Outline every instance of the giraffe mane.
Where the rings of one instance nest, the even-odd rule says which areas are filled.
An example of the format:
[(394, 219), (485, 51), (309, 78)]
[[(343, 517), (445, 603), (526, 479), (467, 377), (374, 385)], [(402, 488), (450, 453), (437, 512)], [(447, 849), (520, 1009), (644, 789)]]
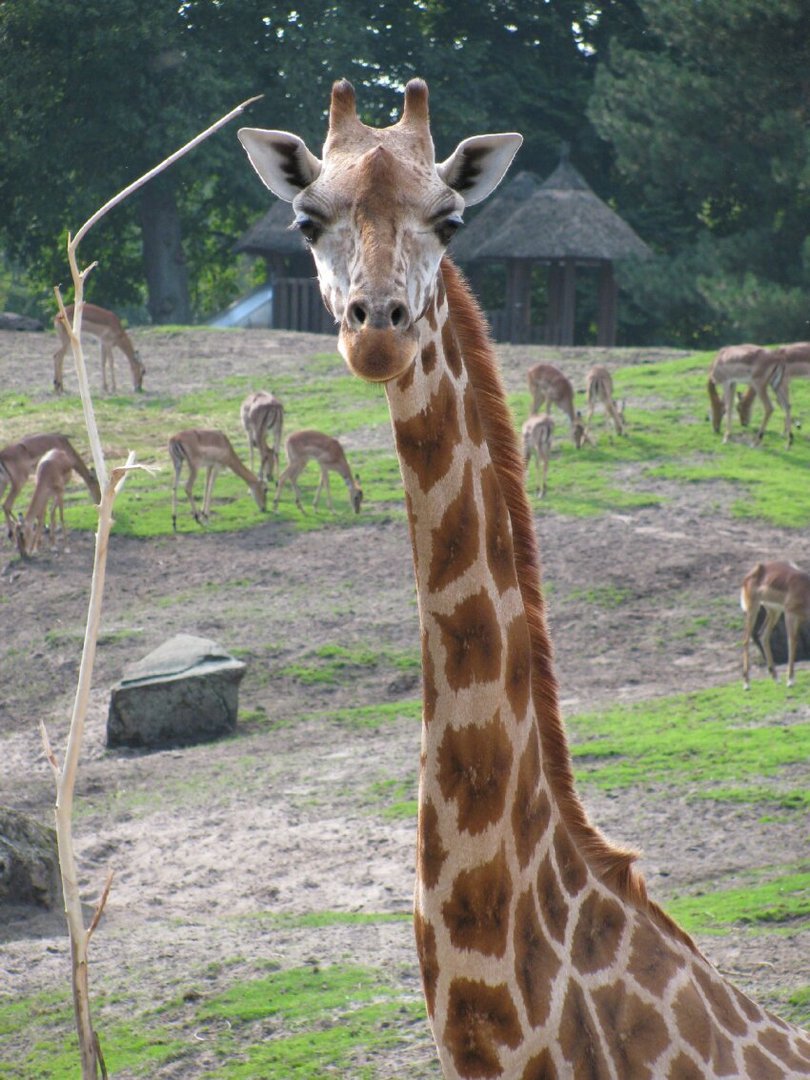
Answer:
[(553, 647), (547, 628), (540, 582), (540, 560), (532, 513), (525, 491), (524, 466), (502, 382), (483, 314), (459, 269), (446, 257), (441, 264), (453, 326), (459, 338), (464, 362), (475, 393), (479, 415), (511, 521), (516, 571), (531, 640), (532, 691), (543, 754), (543, 765), (561, 813), (562, 819), (577, 847), (597, 877), (621, 897), (649, 915), (660, 927), (699, 953), (693, 939), (648, 896), (645, 880), (634, 864), (638, 853), (630, 849), (616, 847), (591, 823), (575, 787), (568, 741), (559, 706), (558, 686), (553, 667)]

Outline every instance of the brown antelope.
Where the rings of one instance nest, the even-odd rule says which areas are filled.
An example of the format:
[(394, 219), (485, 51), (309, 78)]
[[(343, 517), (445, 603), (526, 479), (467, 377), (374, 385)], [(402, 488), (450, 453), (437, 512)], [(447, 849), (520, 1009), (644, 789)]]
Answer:
[[(785, 413), (785, 432), (789, 446), (792, 439), (789, 420), (790, 410), (784, 364), (779, 350), (770, 351), (756, 345), (747, 344), (724, 347), (718, 352), (710, 368), (707, 386), (712, 414), (713, 431), (719, 433), (724, 413), (726, 418), (726, 429), (723, 441), (728, 442), (731, 436), (732, 408), (737, 381), (751, 384), (746, 395), (739, 397), (737, 405), (742, 425), (747, 426), (754, 399), (758, 397), (763, 403), (764, 415), (756, 437), (757, 442), (761, 441), (773, 410), (773, 406), (767, 393), (769, 385), (774, 391), (778, 401)], [(723, 388), (723, 399), (718, 392), (718, 386)]]
[(554, 425), (553, 417), (548, 413), (530, 417), (522, 426), (522, 439), (524, 463), (528, 474), (532, 456), (536, 457), (538, 484), (537, 493), (540, 498), (545, 496), (547, 486), (546, 482)]
[(9, 491), (2, 505), (7, 522), (9, 538), (13, 537), (15, 525), (12, 509), (15, 501), (27, 480), (44, 454), (53, 449), (59, 449), (69, 457), (72, 469), (76, 471), (85, 483), (95, 504), (100, 503), (101, 495), (99, 484), (94, 470), (87, 467), (66, 436), (54, 432), (27, 436), (0, 450), (0, 496), (8, 486)]
[[(113, 312), (93, 304), (84, 303), (81, 324), (82, 333), (97, 339), (101, 345), (102, 384), (104, 392), (108, 392), (107, 374), (109, 370), (111, 390), (115, 391), (116, 387), (113, 349), (118, 347), (126, 356), (130, 365), (134, 390), (141, 391), (145, 369), (138, 352), (118, 317)], [(58, 393), (63, 391), (63, 370), (64, 358), (70, 346), (70, 338), (60, 311), (53, 319), (60, 343), (54, 354), (54, 388)], [(66, 315), (71, 322), (74, 314), (74, 304), (66, 306)]]
[(47, 511), (50, 503), (50, 545), (55, 548), (56, 514), (58, 508), (62, 531), (63, 541), (67, 540), (63, 501), (65, 488), (73, 468), (71, 457), (61, 449), (51, 449), (42, 456), (37, 467), (35, 487), (27, 512), (15, 525), (16, 542), (20, 554), (24, 557), (34, 554), (39, 547)]
[(314, 430), (302, 430), (288, 436), (285, 447), (288, 461), (288, 465), (279, 478), (274, 501), (274, 510), (277, 509), (284, 484), (289, 481), (294, 489), (296, 505), (302, 510), (301, 494), (297, 484), (297, 478), (310, 460), (314, 460), (319, 465), (321, 475), (312, 506), (317, 507), (321, 492), (325, 485), (329, 509), (334, 512), (329, 483), (329, 471), (335, 471), (342, 477), (347, 486), (350, 502), (355, 512), (359, 514), (363, 498), (359, 475), (353, 476), (341, 444), (337, 439)]
[[(254, 468), (254, 448), (258, 448), (260, 459), (259, 479), (272, 481), (280, 460), (279, 453), (283, 429), (284, 409), (281, 401), (271, 393), (264, 391), (250, 393), (242, 403), (240, 412), (242, 424), (248, 437), (250, 452), (250, 468)], [(269, 446), (267, 440), (268, 433), (272, 433), (273, 447)]]
[(593, 443), (590, 438), (582, 421), (581, 413), (575, 409), (573, 385), (560, 369), (550, 363), (540, 363), (529, 369), (527, 376), (529, 388), (532, 398), (531, 414), (538, 414), (542, 411), (550, 411), (551, 406), (556, 405), (570, 420), (572, 439), (576, 447), (580, 448), (584, 442)]
[(794, 669), (798, 636), (802, 623), (810, 618), (810, 576), (791, 562), (775, 561), (757, 564), (743, 579), (740, 597), (741, 606), (746, 616), (743, 650), (743, 676), (745, 689), (750, 689), (749, 668), (749, 646), (760, 607), (765, 609), (766, 616), (761, 635), (761, 643), (769, 673), (777, 681), (777, 676), (770, 645), (771, 634), (780, 616), (784, 613), (788, 648), (787, 686), (794, 684)]
[[(185, 488), (194, 518), (200, 525), (208, 521), (212, 491), (217, 474), (223, 468), (229, 468), (247, 484), (259, 509), (263, 512), (266, 508), (266, 484), (242, 463), (226, 435), (218, 430), (200, 429), (190, 429), (178, 433), (169, 439), (168, 447), (174, 468), (174, 477), (172, 499), (172, 521), (175, 532), (177, 527), (177, 490), (181, 471), (184, 463), (188, 465), (189, 474)], [(207, 469), (202, 512), (198, 511), (193, 494), (193, 486), (200, 468)]]
[(586, 378), (586, 395), (588, 403), (588, 411), (584, 427), (589, 430), (591, 420), (596, 407), (600, 402), (604, 406), (606, 413), (612, 420), (617, 434), (621, 435), (625, 433), (624, 416), (624, 401), (618, 408), (613, 398), (613, 382), (611, 374), (605, 365), (596, 364), (588, 372)]

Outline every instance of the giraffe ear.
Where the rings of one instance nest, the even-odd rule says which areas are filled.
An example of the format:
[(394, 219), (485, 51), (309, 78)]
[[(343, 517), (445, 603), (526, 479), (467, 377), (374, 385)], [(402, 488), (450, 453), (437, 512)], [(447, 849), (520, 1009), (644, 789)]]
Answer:
[(276, 195), (284, 201), (291, 202), (299, 192), (317, 178), (321, 170), (321, 161), (309, 151), (302, 139), (288, 132), (247, 128), (241, 128), (237, 134), (254, 168), (265, 185)]
[(437, 165), (438, 174), (446, 183), (463, 197), (467, 206), (475, 205), (488, 196), (498, 185), (509, 167), (513, 158), (523, 141), (522, 136), (516, 132), (475, 136), (463, 140), (449, 158)]

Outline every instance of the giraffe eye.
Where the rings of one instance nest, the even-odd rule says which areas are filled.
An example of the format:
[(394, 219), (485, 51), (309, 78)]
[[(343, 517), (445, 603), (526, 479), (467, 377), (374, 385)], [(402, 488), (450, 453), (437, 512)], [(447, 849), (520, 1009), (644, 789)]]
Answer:
[(292, 227), (300, 231), (305, 241), (309, 245), (313, 245), (321, 235), (323, 228), (308, 215), (302, 212), (298, 212), (293, 223)]
[(435, 230), (437, 236), (442, 244), (447, 245), (456, 233), (464, 223), (460, 214), (456, 213), (452, 213), (436, 225)]

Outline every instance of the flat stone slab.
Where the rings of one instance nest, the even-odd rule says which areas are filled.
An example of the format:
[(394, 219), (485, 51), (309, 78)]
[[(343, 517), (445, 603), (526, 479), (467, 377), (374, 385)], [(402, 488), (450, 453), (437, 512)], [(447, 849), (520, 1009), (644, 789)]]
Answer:
[(55, 829), (41, 824), (29, 815), (0, 805), (0, 905), (14, 905), (37, 906), (53, 909), (62, 905), (62, 895)]
[(112, 690), (107, 725), (107, 747), (163, 747), (171, 745), (188, 745), (212, 740), (235, 730), (238, 710), (238, 688), (247, 666), (228, 654), (215, 641), (187, 634), (179, 634), (164, 643), (145, 657), (127, 667), (124, 677)]

